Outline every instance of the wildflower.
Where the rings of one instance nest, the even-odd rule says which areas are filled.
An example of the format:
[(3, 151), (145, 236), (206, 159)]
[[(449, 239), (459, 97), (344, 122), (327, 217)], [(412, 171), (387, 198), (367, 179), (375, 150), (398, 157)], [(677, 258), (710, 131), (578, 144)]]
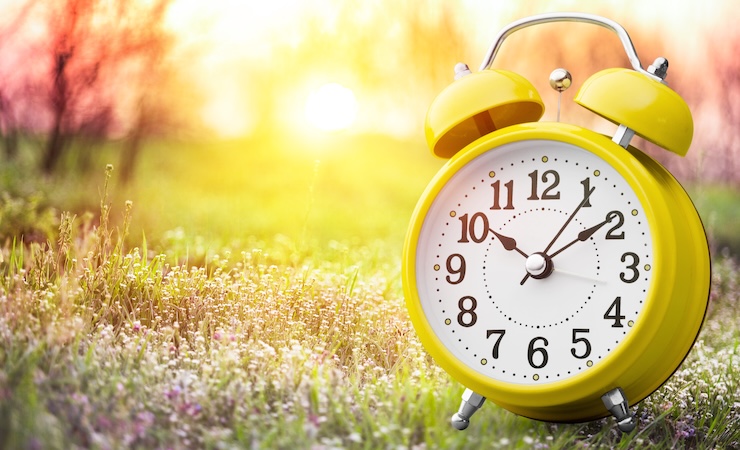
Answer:
[(181, 390), (179, 386), (175, 386), (164, 394), (170, 400), (171, 400), (177, 397), (181, 392)]
[(193, 417), (199, 414), (202, 410), (202, 408), (200, 404), (196, 403), (190, 403), (188, 402), (183, 405), (182, 409), (184, 413), (192, 417)]
[(103, 415), (99, 415), (96, 420), (97, 427), (102, 430), (107, 430), (111, 429), (112, 425), (112, 424), (111, 420), (107, 417)]
[(137, 437), (141, 437), (145, 435), (146, 431), (154, 422), (155, 415), (149, 411), (142, 411), (137, 414), (136, 419), (134, 423), (134, 427)]

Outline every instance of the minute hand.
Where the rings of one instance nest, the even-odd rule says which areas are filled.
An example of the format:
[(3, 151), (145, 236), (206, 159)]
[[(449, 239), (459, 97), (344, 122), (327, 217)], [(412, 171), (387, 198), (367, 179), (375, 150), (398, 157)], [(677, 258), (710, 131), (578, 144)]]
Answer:
[[(588, 200), (590, 196), (594, 191), (596, 187), (592, 187), (586, 194), (583, 199), (578, 205), (572, 214), (568, 218), (564, 224), (546, 248), (543, 253), (547, 256), (547, 253), (555, 242), (578, 212), (585, 204)], [(519, 285), (524, 285), (524, 284), (530, 276), (529, 271), (521, 281)], [(549, 257), (552, 258), (552, 256)]]

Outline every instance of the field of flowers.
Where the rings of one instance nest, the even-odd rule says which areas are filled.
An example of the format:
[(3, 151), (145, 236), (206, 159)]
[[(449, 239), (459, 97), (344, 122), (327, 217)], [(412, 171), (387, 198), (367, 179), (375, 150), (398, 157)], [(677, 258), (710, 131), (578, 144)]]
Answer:
[[(462, 388), (435, 365), (416, 338), (405, 309), (400, 279), (400, 251), (393, 240), (332, 241), (318, 249), (286, 238), (194, 257), (170, 245), (152, 250), (146, 239), (131, 234), (134, 205), (114, 202), (108, 192), (109, 170), (102, 190), (99, 217), (62, 214), (55, 239), (47, 243), (8, 239), (0, 249), (0, 448), (58, 449), (79, 448), (309, 448), (446, 448), (740, 448), (740, 282), (736, 260), (726, 254), (715, 254), (710, 309), (699, 340), (683, 365), (665, 385), (635, 408), (641, 423), (634, 432), (623, 436), (609, 419), (583, 424), (542, 423), (519, 417), (487, 403), (464, 433), (451, 428), (448, 417), (457, 410)], [(111, 214), (124, 217), (115, 224)]]

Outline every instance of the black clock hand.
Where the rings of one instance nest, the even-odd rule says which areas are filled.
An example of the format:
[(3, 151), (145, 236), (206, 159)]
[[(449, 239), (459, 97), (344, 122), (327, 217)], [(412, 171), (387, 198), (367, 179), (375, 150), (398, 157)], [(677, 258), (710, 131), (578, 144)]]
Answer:
[(530, 255), (527, 254), (517, 247), (516, 239), (506, 236), (502, 235), (498, 233), (492, 229), (488, 229), (496, 236), (503, 246), (505, 250), (510, 251), (514, 250), (526, 258)]
[[(550, 242), (546, 248), (542, 253), (546, 255), (547, 253), (565, 229), (581, 208), (588, 200), (590, 196), (594, 191), (596, 187), (592, 187), (586, 194), (583, 199), (578, 205), (572, 214), (568, 218), (564, 224), (560, 229), (555, 236)], [(519, 284), (522, 285), (526, 282), (530, 275), (528, 272)]]
[(567, 244), (558, 250), (549, 255), (551, 259), (555, 257), (555, 256), (571, 246), (577, 242), (581, 241), (585, 241), (593, 235), (597, 231), (606, 224), (610, 222), (611, 218), (609, 216), (607, 219), (596, 225), (580, 232), (577, 238)]
[(564, 224), (560, 229), (552, 240), (545, 249), (543, 253), (547, 254), (547, 253), (562, 233), (581, 208), (588, 200), (590, 196), (594, 191), (596, 187), (592, 187), (587, 193), (582, 201), (578, 205), (574, 211), (568, 218)]

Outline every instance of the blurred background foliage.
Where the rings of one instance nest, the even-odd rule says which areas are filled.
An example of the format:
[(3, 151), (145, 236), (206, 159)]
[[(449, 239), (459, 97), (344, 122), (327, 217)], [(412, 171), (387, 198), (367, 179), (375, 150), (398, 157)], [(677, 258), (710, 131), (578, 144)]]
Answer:
[[(630, 34), (644, 67), (661, 55), (671, 62), (667, 82), (689, 103), (695, 122), (694, 140), (688, 156), (682, 159), (640, 140), (634, 142), (669, 168), (689, 190), (709, 230), (714, 251), (740, 251), (738, 192), (740, 184), (740, 30), (734, 25), (740, 16), (732, 0), (684, 3), (661, 1), (503, 1), (327, 0), (263, 2), (228, 0), (206, 5), (195, 0), (4, 0), (0, 5), (0, 133), (2, 153), (0, 176), (0, 239), (44, 240), (53, 234), (61, 209), (81, 214), (98, 210), (105, 165), (115, 165), (114, 201), (134, 200), (133, 241), (139, 241), (143, 232), (153, 244), (193, 253), (285, 237), (295, 246), (378, 239), (400, 246), (413, 205), (426, 184), (443, 162), (430, 155), (422, 138), (425, 111), (436, 94), (452, 81), (454, 64), (462, 60), (476, 70), (493, 38), (505, 24), (527, 15), (553, 11), (577, 11), (601, 14), (621, 23)], [(575, 87), (564, 93), (561, 119), (612, 134), (615, 127), (571, 102), (580, 84), (598, 69), (629, 65), (619, 40), (608, 30), (584, 24), (548, 24), (514, 33), (506, 42), (493, 66), (523, 73), (539, 90), (547, 107), (544, 120), (555, 120), (557, 97), (548, 84), (549, 72), (563, 66), (573, 74)], [(304, 112), (306, 98), (327, 82), (338, 82), (352, 90), (357, 102), (357, 116), (351, 127), (326, 134), (310, 126)]]

